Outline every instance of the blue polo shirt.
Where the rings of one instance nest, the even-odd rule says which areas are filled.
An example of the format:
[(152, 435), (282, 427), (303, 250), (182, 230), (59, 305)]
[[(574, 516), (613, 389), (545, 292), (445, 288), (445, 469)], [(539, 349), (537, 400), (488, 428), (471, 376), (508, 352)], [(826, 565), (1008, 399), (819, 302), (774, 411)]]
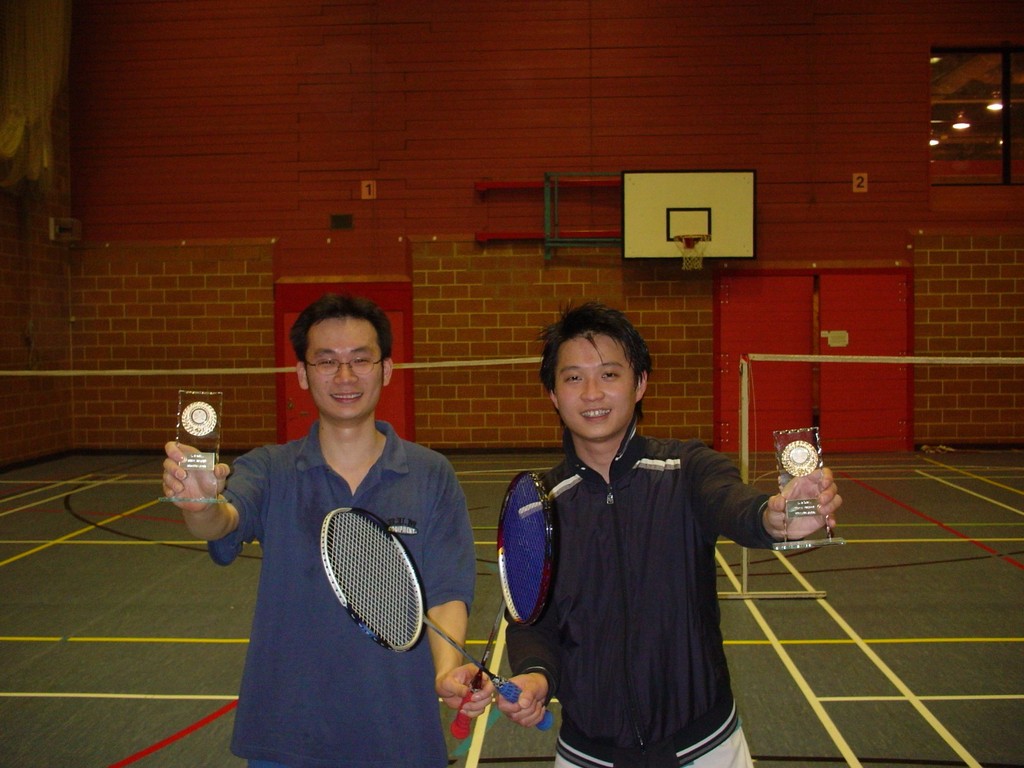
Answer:
[(327, 465), (319, 447), (319, 423), (303, 438), (286, 444), (258, 448), (235, 460), (224, 495), (240, 511), (239, 529), (221, 540), (208, 543), (212, 560), (226, 566), (236, 558), (244, 542), (259, 541), (263, 555), (254, 617), (235, 721), (232, 751), (240, 757), (278, 762), (293, 768), (373, 767), (440, 768), (448, 763), (434, 682), (435, 672), (426, 636), (411, 650), (400, 654), (377, 645), (358, 628), (338, 602), (322, 569), (319, 541), (323, 518), (338, 507), (360, 507), (398, 526), (423, 580), (427, 608), (457, 599), (471, 605), (475, 580), (473, 536), (463, 491), (448, 460), (430, 449), (401, 439), (385, 421), (376, 426), (387, 437), (384, 452), (353, 495), (346, 482)]

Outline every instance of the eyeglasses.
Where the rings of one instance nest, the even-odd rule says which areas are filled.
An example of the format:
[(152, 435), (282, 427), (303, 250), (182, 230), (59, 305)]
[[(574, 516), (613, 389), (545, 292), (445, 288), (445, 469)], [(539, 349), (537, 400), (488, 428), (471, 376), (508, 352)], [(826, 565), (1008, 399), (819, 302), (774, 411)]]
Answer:
[(383, 358), (374, 361), (369, 358), (355, 358), (349, 361), (343, 361), (332, 359), (328, 359), (311, 362), (307, 361), (305, 365), (314, 367), (318, 373), (326, 377), (331, 377), (336, 376), (342, 366), (348, 366), (354, 375), (359, 376), (366, 376), (372, 371), (375, 365), (382, 362)]

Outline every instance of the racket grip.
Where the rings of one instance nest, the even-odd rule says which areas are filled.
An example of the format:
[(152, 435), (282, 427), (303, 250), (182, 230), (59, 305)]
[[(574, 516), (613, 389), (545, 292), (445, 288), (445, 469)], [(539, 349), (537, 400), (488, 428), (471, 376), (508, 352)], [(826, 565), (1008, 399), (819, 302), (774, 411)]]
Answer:
[[(516, 684), (506, 681), (498, 687), (498, 692), (508, 701), (513, 703), (517, 702), (521, 694), (521, 690)], [(550, 710), (545, 710), (541, 722), (537, 724), (536, 728), (541, 731), (547, 731), (553, 726), (553, 716)]]
[(541, 731), (547, 731), (552, 727), (554, 720), (553, 716), (550, 710), (545, 710), (544, 714), (540, 723), (535, 727)]
[(450, 727), (450, 732), (453, 737), (460, 740), (464, 739), (468, 736), (471, 725), (471, 718), (463, 712), (463, 708), (470, 699), (473, 693), (479, 689), (483, 678), (483, 672), (482, 669), (478, 670), (470, 685), (470, 689), (464, 697), (461, 703), (456, 717), (453, 721)]
[(474, 692), (470, 690), (463, 699), (459, 710), (456, 717), (451, 724), (450, 728), (450, 732), (453, 737), (459, 740), (463, 740), (469, 735), (471, 723), (471, 718), (462, 711), (462, 707), (468, 702)]

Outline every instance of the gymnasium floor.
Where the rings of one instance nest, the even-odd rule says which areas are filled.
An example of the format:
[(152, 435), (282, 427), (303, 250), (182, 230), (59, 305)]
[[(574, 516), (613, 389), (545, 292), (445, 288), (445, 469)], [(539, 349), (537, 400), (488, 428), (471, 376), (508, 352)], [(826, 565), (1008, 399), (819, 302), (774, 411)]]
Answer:
[[(758, 766), (1024, 766), (1024, 452), (953, 452), (829, 456), (845, 500), (839, 532), (849, 543), (783, 556), (724, 543), (719, 547), (723, 624), (733, 678), (746, 733)], [(0, 767), (70, 768), (243, 766), (228, 751), (234, 700), (245, 650), (260, 555), (255, 547), (229, 569), (212, 565), (200, 543), (189, 540), (174, 506), (159, 502), (159, 455), (71, 455), (0, 472)], [(478, 541), (479, 589), (469, 637), (478, 653), (500, 603), (494, 561), (494, 521), (506, 484), (517, 470), (550, 466), (553, 454), (458, 455), (452, 457), (469, 499)], [(466, 742), (449, 740), (453, 765), (550, 765), (554, 734), (518, 729), (503, 719), (480, 719)], [(768, 489), (773, 481), (769, 456), (756, 456), (752, 467), (755, 483)]]

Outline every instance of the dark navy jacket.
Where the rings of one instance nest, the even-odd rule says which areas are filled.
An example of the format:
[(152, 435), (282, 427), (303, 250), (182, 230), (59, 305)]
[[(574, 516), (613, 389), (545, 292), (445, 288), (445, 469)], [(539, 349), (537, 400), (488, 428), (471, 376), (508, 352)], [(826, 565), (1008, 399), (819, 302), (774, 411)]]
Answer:
[(507, 637), (512, 668), (517, 674), (530, 670), (546, 672), (563, 709), (560, 739), (593, 756), (624, 763), (616, 754), (671, 748), (668, 754), (683, 753), (735, 716), (719, 620), (715, 544), (721, 535), (748, 547), (769, 547), (773, 541), (762, 525), (762, 511), (768, 496), (743, 483), (732, 461), (698, 441), (661, 440), (630, 434), (612, 467), (610, 484), (576, 458), (569, 434), (565, 436), (566, 459), (544, 478), (553, 497), (557, 553), (553, 590), (544, 614), (534, 627), (510, 624)]

